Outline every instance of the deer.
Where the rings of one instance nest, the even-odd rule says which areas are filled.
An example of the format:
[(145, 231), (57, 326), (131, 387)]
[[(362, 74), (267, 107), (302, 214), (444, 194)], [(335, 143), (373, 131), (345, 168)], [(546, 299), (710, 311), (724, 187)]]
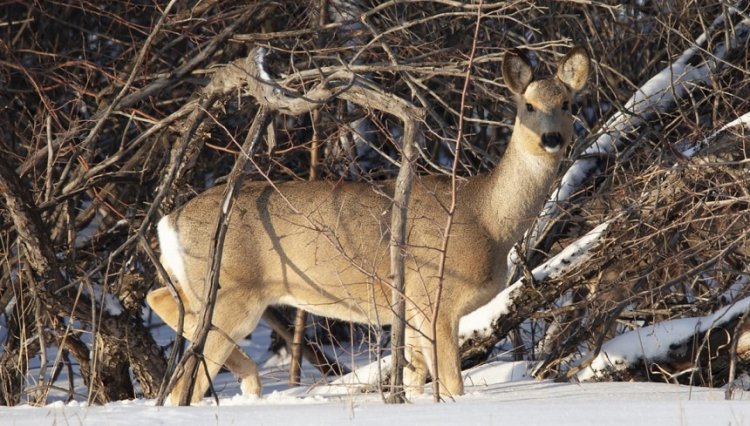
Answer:
[[(490, 301), (504, 286), (508, 253), (538, 215), (556, 176), (566, 147), (573, 137), (572, 98), (586, 85), (590, 66), (589, 56), (582, 47), (574, 47), (560, 60), (555, 75), (535, 80), (532, 66), (519, 50), (506, 51), (502, 65), (502, 78), (515, 99), (517, 110), (512, 134), (503, 157), (493, 170), (461, 180), (456, 187), (456, 206), (445, 258), (441, 306), (436, 315), (433, 334), (432, 312), (438, 282), (438, 261), (452, 185), (450, 176), (423, 176), (413, 182), (407, 216), (408, 249), (405, 259), (404, 293), (406, 312), (404, 387), (410, 397), (422, 393), (428, 376), (437, 377), (440, 395), (457, 396), (464, 393), (457, 333), (460, 318)], [(190, 401), (199, 402), (222, 365), (239, 377), (242, 394), (261, 395), (261, 385), (257, 365), (236, 344), (255, 329), (267, 306), (288, 305), (319, 315), (354, 322), (381, 325), (393, 322), (389, 280), (389, 231), (394, 180), (372, 183), (318, 180), (275, 183), (268, 181), (246, 182), (238, 193), (224, 243), (219, 285), (212, 323), (204, 349), (207, 374), (198, 374)], [(183, 335), (190, 340), (196, 331), (210, 262), (209, 251), (223, 192), (221, 184), (202, 193), (158, 222), (157, 229), (162, 262), (185, 308)], [(148, 293), (147, 305), (173, 329), (178, 329), (178, 303), (165, 286)], [(169, 397), (173, 405), (188, 391), (187, 377), (178, 380)], [(432, 360), (432, 344), (437, 345), (440, 355)]]

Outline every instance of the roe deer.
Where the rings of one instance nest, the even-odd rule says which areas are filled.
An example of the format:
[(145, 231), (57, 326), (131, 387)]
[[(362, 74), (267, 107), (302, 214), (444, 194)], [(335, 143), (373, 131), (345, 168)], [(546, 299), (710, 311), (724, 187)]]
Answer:
[[(252, 182), (245, 185), (237, 197), (224, 244), (219, 288), (213, 318), (215, 329), (209, 332), (204, 353), (211, 379), (223, 364), (240, 377), (242, 393), (259, 395), (261, 387), (255, 364), (234, 344), (254, 330), (267, 305), (288, 304), (316, 314), (356, 322), (383, 324), (392, 322), (389, 281), (389, 230), (394, 180), (377, 183), (308, 181), (279, 183)], [(501, 289), (506, 271), (506, 256), (541, 208), (558, 169), (566, 144), (572, 139), (573, 119), (571, 107), (572, 96), (585, 85), (589, 71), (589, 57), (582, 48), (574, 48), (563, 58), (554, 77), (535, 81), (528, 61), (517, 52), (506, 53), (501, 70), (505, 83), (515, 96), (518, 110), (511, 140), (498, 166), (490, 173), (472, 177), (458, 185), (454, 223), (447, 250), (442, 304), (436, 321), (436, 342), (441, 354), (437, 363), (440, 391), (445, 395), (463, 394), (457, 331), (459, 319), (492, 299)], [(403, 375), (408, 393), (421, 393), (431, 366), (431, 312), (436, 292), (439, 251), (451, 188), (450, 178), (431, 176), (418, 179), (413, 184), (407, 219), (408, 245), (405, 280), (407, 367)], [(208, 253), (222, 196), (222, 187), (208, 190), (163, 219), (157, 224), (163, 264), (176, 284), (186, 312), (184, 332), (188, 339), (195, 333), (209, 264)], [(166, 288), (160, 288), (148, 294), (148, 304), (169, 326), (177, 327), (177, 305)], [(191, 401), (198, 401), (208, 389), (208, 379), (200, 372)], [(178, 382), (170, 397), (174, 404), (187, 389), (184, 377)]]

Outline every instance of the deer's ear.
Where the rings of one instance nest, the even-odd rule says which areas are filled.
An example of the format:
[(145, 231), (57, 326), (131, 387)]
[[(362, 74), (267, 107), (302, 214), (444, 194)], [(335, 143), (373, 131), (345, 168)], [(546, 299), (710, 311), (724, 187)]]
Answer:
[(558, 79), (571, 89), (576, 92), (581, 90), (584, 86), (588, 78), (590, 66), (590, 62), (588, 54), (582, 47), (574, 47), (561, 61), (558, 67), (556, 75)]
[(519, 95), (524, 93), (525, 89), (533, 81), (533, 70), (527, 58), (518, 50), (514, 49), (505, 53), (502, 66), (503, 79), (507, 87), (514, 93)]

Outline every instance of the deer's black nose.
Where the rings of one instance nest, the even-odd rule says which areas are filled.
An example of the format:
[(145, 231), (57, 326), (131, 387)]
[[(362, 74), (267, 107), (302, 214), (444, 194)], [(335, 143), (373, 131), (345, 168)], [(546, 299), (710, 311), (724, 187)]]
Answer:
[(545, 148), (553, 150), (559, 149), (562, 145), (563, 139), (561, 134), (556, 132), (551, 133), (546, 133), (542, 135), (542, 143)]

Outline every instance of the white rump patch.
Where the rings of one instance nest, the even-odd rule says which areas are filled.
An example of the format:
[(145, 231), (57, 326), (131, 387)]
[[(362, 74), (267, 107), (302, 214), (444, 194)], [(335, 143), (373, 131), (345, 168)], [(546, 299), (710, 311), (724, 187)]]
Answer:
[(182, 285), (185, 285), (187, 282), (184, 264), (184, 254), (180, 244), (178, 234), (172, 226), (168, 217), (164, 217), (159, 222), (157, 228), (161, 253), (161, 261), (166, 270), (171, 273), (176, 280)]

